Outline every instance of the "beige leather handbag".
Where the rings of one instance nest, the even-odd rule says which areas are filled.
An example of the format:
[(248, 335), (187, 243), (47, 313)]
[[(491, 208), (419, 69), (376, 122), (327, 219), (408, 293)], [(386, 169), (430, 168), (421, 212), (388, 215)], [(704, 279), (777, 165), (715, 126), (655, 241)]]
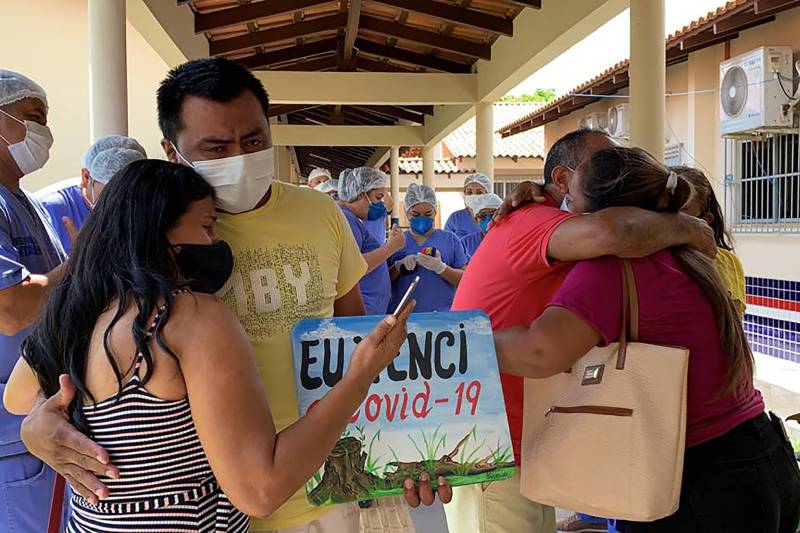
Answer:
[(688, 349), (638, 343), (638, 298), (633, 271), (628, 261), (622, 261), (623, 291), (623, 323), (619, 343), (592, 349), (568, 372), (545, 379), (526, 379), (525, 391), (521, 476), (521, 493), (531, 501), (602, 517), (644, 522), (658, 519), (674, 513), (678, 508), (682, 477), (685, 443)]

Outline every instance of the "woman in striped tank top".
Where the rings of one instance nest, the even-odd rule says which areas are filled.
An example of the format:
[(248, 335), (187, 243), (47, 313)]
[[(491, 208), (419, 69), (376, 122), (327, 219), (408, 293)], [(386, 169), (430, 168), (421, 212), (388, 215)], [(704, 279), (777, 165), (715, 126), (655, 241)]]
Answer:
[(276, 431), (245, 332), (231, 311), (213, 296), (230, 275), (233, 261), (230, 248), (216, 237), (213, 189), (189, 167), (151, 160), (132, 163), (110, 183), (77, 239), (66, 273), (52, 293), (6, 388), (6, 407), (20, 415), (30, 410), (40, 389), (48, 398), (58, 390), (60, 375), (68, 374), (80, 394), (68, 412), (74, 424), (107, 450), (120, 475), (104, 479), (110, 496), (100, 501), (73, 495), (69, 532), (174, 531), (247, 531), (248, 516), (268, 516), (304, 484), (324, 461), (350, 417), (364, 399), (373, 379), (395, 357), (405, 337), (405, 322), (412, 305), (396, 320), (389, 316), (358, 346), (346, 375), (308, 415), (280, 432)]

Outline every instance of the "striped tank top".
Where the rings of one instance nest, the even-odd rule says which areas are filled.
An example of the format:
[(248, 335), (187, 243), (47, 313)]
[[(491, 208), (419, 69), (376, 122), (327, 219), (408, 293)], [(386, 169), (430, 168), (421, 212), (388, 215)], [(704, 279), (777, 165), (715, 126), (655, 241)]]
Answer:
[[(68, 533), (150, 532), (247, 532), (250, 518), (233, 507), (219, 486), (200, 443), (192, 417), (188, 398), (176, 401), (167, 401), (150, 394), (142, 384), (139, 374), (143, 356), (138, 354), (133, 375), (120, 394), (93, 405), (84, 405), (82, 410), (94, 440), (108, 451), (111, 461), (121, 470), (119, 479), (102, 478), (109, 489), (110, 496), (95, 506), (74, 492), (71, 501), (71, 514), (67, 528)], [(163, 306), (157, 314), (149, 332), (151, 336), (164, 311)]]

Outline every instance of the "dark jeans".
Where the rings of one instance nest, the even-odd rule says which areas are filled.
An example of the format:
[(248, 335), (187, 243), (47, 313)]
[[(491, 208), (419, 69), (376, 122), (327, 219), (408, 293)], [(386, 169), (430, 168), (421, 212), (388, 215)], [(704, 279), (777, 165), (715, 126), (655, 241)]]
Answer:
[(791, 444), (785, 438), (774, 420), (763, 414), (741, 424), (726, 434), (686, 450), (683, 481), (679, 509), (675, 514), (652, 523), (627, 523), (617, 528), (626, 533), (794, 533), (800, 520), (800, 474)]

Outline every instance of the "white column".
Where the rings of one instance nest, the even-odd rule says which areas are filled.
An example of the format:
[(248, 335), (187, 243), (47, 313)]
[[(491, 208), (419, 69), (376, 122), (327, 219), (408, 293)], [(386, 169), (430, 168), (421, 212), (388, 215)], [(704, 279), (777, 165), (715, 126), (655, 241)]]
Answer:
[(392, 212), (392, 222), (399, 221), (400, 215), (402, 209), (400, 199), (400, 187), (399, 164), (399, 147), (395, 146), (391, 147), (390, 156), (390, 174), (391, 196), (393, 201)]
[(434, 150), (435, 146), (423, 146), (423, 184), (428, 186), (435, 190), (434, 154)]
[(490, 102), (480, 102), (476, 104), (476, 170), (485, 174), (493, 179), (494, 167), (494, 161), (493, 142), (494, 138), (493, 115), (493, 104)]
[(89, 22), (89, 42), (90, 52), (89, 56), (90, 76), (90, 131), (92, 143), (104, 135), (114, 134), (128, 135), (127, 73), (126, 48), (126, 0), (88, 0)]
[(665, 0), (630, 0), (630, 112), (631, 144), (647, 150), (660, 161), (664, 160), (665, 122)]

